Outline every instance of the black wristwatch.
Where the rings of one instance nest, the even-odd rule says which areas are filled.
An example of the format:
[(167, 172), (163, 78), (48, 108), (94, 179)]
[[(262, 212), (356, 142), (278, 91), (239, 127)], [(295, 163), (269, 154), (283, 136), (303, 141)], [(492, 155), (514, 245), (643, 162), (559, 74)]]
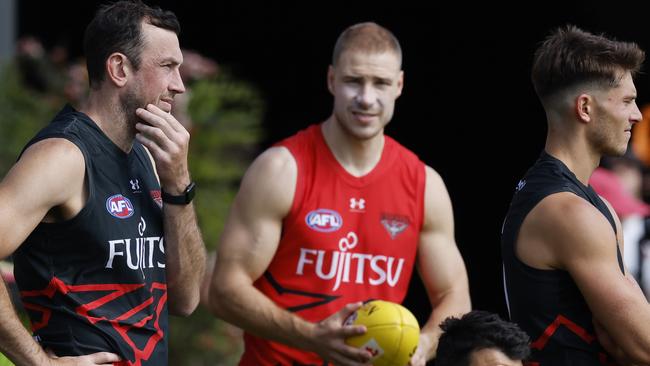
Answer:
[(191, 202), (195, 195), (195, 189), (196, 185), (195, 182), (191, 182), (185, 189), (181, 195), (172, 195), (167, 193), (161, 189), (162, 202), (166, 203), (180, 205), (186, 205)]

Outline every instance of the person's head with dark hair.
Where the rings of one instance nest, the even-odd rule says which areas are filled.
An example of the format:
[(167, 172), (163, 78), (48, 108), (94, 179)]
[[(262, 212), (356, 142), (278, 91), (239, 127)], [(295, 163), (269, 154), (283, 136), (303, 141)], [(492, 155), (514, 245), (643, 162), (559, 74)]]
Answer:
[(439, 340), (436, 359), (436, 366), (521, 366), (523, 361), (529, 356), (529, 337), (515, 324), (501, 319), (498, 315), (488, 312), (474, 310), (458, 318), (451, 317), (444, 320), (440, 325), (443, 332)]
[(636, 92), (633, 79), (638, 73), (645, 58), (645, 54), (636, 43), (619, 41), (601, 34), (593, 34), (580, 29), (575, 26), (570, 25), (553, 30), (535, 52), (531, 75), (535, 90), (546, 112), (549, 128), (549, 139), (570, 141), (570, 137), (587, 138), (586, 142), (596, 155), (622, 155), (626, 150), (632, 125), (641, 120), (641, 114), (635, 102)]
[(146, 36), (143, 31), (144, 24), (150, 25), (174, 32), (177, 36), (180, 32), (180, 25), (174, 13), (170, 11), (163, 10), (158, 7), (151, 7), (138, 0), (126, 0), (100, 6), (93, 19), (87, 27), (84, 36), (84, 52), (86, 59), (90, 84), (91, 88), (97, 88), (105, 78), (107, 60), (111, 54), (116, 53), (124, 54), (135, 70), (139, 69), (141, 62), (141, 54), (146, 43)]
[[(107, 5), (101, 6), (86, 30), (84, 41), (90, 87), (87, 109), (91, 118), (96, 119), (98, 123), (110, 123), (114, 126), (124, 126), (129, 136), (136, 134), (136, 125), (141, 119), (135, 112), (139, 109), (152, 105), (166, 113), (171, 113), (175, 95), (183, 93), (185, 89), (179, 70), (183, 59), (178, 37), (180, 26), (176, 17), (172, 12), (149, 6), (138, 0), (123, 0)], [(111, 116), (99, 117), (105, 113)]]
[(557, 29), (552, 32), (535, 52), (531, 78), (536, 91), (542, 102), (567, 89), (584, 84), (592, 84), (597, 87), (605, 89), (613, 87), (619, 84), (622, 76), (621, 72), (630, 72), (633, 77), (638, 73), (645, 57), (644, 52), (634, 43), (620, 42), (602, 35), (591, 34), (572, 25), (568, 25)]

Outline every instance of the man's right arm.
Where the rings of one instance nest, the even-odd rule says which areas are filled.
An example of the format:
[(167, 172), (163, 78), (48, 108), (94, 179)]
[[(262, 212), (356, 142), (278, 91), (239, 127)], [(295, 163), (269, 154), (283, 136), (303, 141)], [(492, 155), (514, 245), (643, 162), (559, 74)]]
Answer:
[[(6, 258), (14, 252), (52, 208), (59, 206), (65, 211), (83, 204), (79, 202), (79, 197), (83, 197), (83, 188), (85, 171), (84, 158), (79, 149), (69, 141), (62, 139), (47, 139), (30, 146), (19, 160), (0, 183), (0, 249), (0, 259)], [(0, 278), (0, 346), (0, 351), (6, 355), (17, 365), (100, 365), (119, 360), (115, 354), (101, 353), (80, 357), (64, 357), (56, 359), (49, 357), (33, 339), (16, 315), (4, 282)]]
[(296, 185), (297, 167), (293, 157), (286, 148), (276, 147), (268, 150), (255, 160), (247, 172), (233, 204), (221, 238), (210, 286), (209, 301), (211, 311), (220, 317), (258, 336), (314, 352), (334, 363), (344, 365), (361, 365), (370, 358), (365, 351), (345, 345), (343, 341), (346, 337), (364, 332), (363, 327), (341, 326), (346, 316), (357, 309), (361, 304), (349, 305), (329, 318), (316, 324), (308, 322), (278, 306), (252, 285), (265, 272), (276, 252), (280, 238), (283, 220), (290, 210)]
[(601, 213), (584, 199), (569, 193), (560, 193), (545, 198), (531, 213), (530, 227), (542, 237), (545, 244), (551, 249), (556, 267), (567, 270), (575, 281), (591, 310), (595, 319), (632, 362), (650, 365), (650, 306), (638, 287), (621, 272), (618, 262), (615, 247), (617, 240), (611, 225)]

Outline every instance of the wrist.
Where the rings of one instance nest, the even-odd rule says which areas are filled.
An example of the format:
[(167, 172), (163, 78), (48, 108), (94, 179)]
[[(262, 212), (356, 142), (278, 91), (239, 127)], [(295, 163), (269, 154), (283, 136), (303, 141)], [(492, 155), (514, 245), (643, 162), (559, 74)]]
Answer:
[(172, 193), (161, 187), (161, 194), (163, 202), (168, 204), (185, 205), (189, 204), (193, 200), (195, 193), (196, 184), (192, 181), (179, 192), (181, 193)]
[(438, 341), (440, 334), (436, 334), (435, 333), (425, 333), (421, 335), (421, 345), (424, 349), (424, 354), (427, 361), (435, 358), (437, 352)]
[(310, 351), (315, 351), (317, 347), (315, 346), (316, 342), (314, 342), (316, 332), (317, 324), (310, 322), (304, 320), (298, 317), (294, 326), (298, 336), (292, 340), (296, 347)]
[(168, 182), (161, 180), (161, 190), (172, 195), (178, 195), (182, 194), (188, 185), (192, 183), (192, 181), (189, 176), (179, 180), (173, 180), (172, 182)]

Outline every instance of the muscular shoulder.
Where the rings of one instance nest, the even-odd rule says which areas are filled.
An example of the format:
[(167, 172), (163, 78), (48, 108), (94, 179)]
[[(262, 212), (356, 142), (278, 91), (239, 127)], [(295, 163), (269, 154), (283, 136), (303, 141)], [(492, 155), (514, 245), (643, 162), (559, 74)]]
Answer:
[(425, 166), (425, 187), (424, 220), (424, 229), (442, 229), (453, 232), (453, 212), (450, 198), (444, 182), (441, 175), (429, 166)]
[(526, 219), (527, 228), (529, 233), (542, 239), (545, 246), (552, 251), (557, 262), (563, 267), (567, 267), (572, 258), (595, 255), (602, 251), (610, 252), (612, 247), (616, 242), (615, 234), (606, 218), (598, 209), (582, 198), (568, 192), (560, 192), (544, 198), (533, 210)]
[[(28, 179), (39, 180), (43, 190), (49, 191), (54, 194), (65, 194), (82, 184), (85, 173), (85, 162), (84, 157), (80, 149), (73, 143), (67, 139), (59, 138), (48, 138), (35, 143), (25, 150), (14, 168), (29, 175), (23, 178)], [(43, 185), (44, 181), (48, 183)]]
[(294, 158), (287, 148), (283, 147), (272, 147), (264, 152), (255, 160), (246, 173), (240, 189), (239, 199), (247, 202), (249, 206), (256, 206), (260, 208), (269, 209), (278, 212), (287, 213), (291, 206), (296, 185), (297, 175), (297, 165)]
[(56, 169), (64, 169), (68, 168), (73, 169), (84, 167), (84, 157), (80, 149), (72, 142), (64, 138), (48, 138), (37, 142), (27, 148), (20, 157), (19, 162), (39, 162), (45, 164), (56, 164)]
[(439, 173), (432, 168), (427, 165), (425, 165), (426, 188), (430, 191), (432, 191), (428, 193), (434, 193), (440, 190), (444, 190), (446, 193), (446, 188), (443, 180)]
[(65, 208), (66, 217), (71, 217), (82, 204), (85, 170), (84, 158), (82, 153), (74, 144), (67, 140), (58, 138), (53, 138), (40, 141), (26, 149), (18, 161), (7, 174), (0, 184), (0, 198), (3, 202), (5, 212), (10, 211), (24, 220), (27, 227), (40, 221), (50, 209), (57, 207)]
[(287, 147), (277, 146), (268, 149), (255, 159), (249, 171), (252, 171), (263, 174), (284, 174), (294, 172), (296, 171), (296, 161)]
[(85, 162), (84, 157), (81, 151), (75, 144), (68, 140), (63, 138), (48, 138), (33, 144), (24, 151), (16, 165), (25, 165), (42, 173), (65, 177), (69, 175), (77, 176), (81, 173), (82, 177), (85, 170)]

